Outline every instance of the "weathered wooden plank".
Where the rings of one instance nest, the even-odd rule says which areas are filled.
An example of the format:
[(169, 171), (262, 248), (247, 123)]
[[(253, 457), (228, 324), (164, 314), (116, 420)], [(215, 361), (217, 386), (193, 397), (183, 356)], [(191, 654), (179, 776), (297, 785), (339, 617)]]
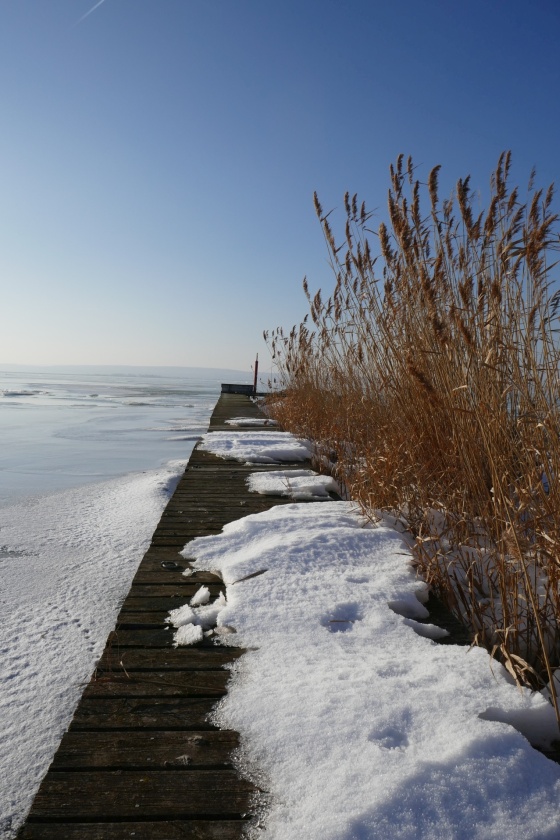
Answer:
[[(191, 562), (184, 560), (178, 553), (176, 561), (143, 561), (140, 565), (132, 581), (132, 585), (137, 585), (140, 583), (149, 583), (153, 581), (158, 583), (185, 582), (195, 583), (199, 580), (190, 581), (186, 581), (185, 571), (194, 571)], [(215, 578), (207, 581), (213, 583), (220, 583)], [(141, 579), (148, 574), (151, 580), (145, 580)]]
[(175, 628), (168, 624), (163, 627), (132, 627), (132, 628), (120, 626), (111, 636), (110, 643), (112, 647), (117, 647), (118, 649), (139, 647), (152, 648), (168, 648), (173, 646)]
[(168, 820), (157, 822), (130, 822), (66, 823), (27, 823), (18, 840), (132, 840), (195, 840), (241, 840), (248, 823), (242, 819), (232, 820), (221, 819), (192, 820)]
[(56, 772), (48, 774), (40, 788), (30, 814), (30, 820), (82, 819), (130, 819), (147, 818), (184, 819), (192, 815), (240, 815), (249, 811), (252, 785), (229, 770), (195, 770), (188, 772), (160, 771), (123, 771)]
[(187, 533), (194, 530), (199, 533), (201, 529), (200, 521), (203, 519), (203, 527), (206, 532), (217, 527), (221, 528), (226, 524), (247, 515), (258, 514), (267, 508), (260, 506), (249, 506), (247, 505), (224, 510), (219, 513), (213, 513), (201, 514), (198, 520), (198, 525), (195, 516), (187, 516), (183, 514), (179, 514), (166, 518), (160, 525), (157, 530), (156, 534), (164, 534)]
[(220, 505), (218, 496), (211, 502), (200, 505), (193, 504), (192, 501), (184, 505), (184, 510), (179, 507), (171, 506), (162, 517), (160, 523), (163, 528), (169, 522), (179, 522), (206, 521), (210, 519), (222, 519), (229, 514), (238, 515), (240, 508), (251, 510), (263, 510), (266, 506), (262, 496), (257, 495), (255, 499), (239, 500), (224, 503)]
[[(180, 580), (195, 585), (222, 584), (221, 579), (216, 575), (210, 572), (201, 571), (197, 571), (183, 558), (178, 555), (177, 562), (178, 569), (166, 568), (162, 568), (161, 564), (158, 560), (143, 561), (140, 566), (132, 582), (132, 585), (137, 585), (141, 583), (163, 583), (167, 581), (174, 581)], [(183, 571), (189, 570), (192, 569), (192, 573), (188, 577), (183, 575)], [(165, 561), (169, 563), (176, 561)]]
[[(183, 505), (184, 511), (179, 506), (175, 511), (173, 507), (161, 522), (161, 527), (165, 527), (170, 524), (180, 523), (184, 524), (197, 517), (199, 524), (205, 525), (209, 522), (220, 521), (226, 518), (236, 518), (247, 513), (256, 513), (267, 509), (267, 504), (262, 500), (270, 497), (256, 496), (256, 498), (229, 505), (225, 504), (218, 510), (218, 499), (211, 506), (207, 505), (205, 510), (196, 510), (191, 509), (188, 502)], [(230, 492), (240, 495), (245, 492), (243, 487), (236, 487)]]
[(256, 507), (252, 510), (246, 506), (233, 508), (219, 512), (201, 514), (199, 518), (198, 516), (189, 514), (182, 514), (170, 515), (161, 522), (157, 530), (160, 531), (183, 531), (193, 527), (199, 530), (201, 518), (206, 529), (240, 517), (247, 512), (259, 511), (261, 509)]
[[(262, 501), (264, 497), (255, 493), (248, 493), (247, 480), (251, 472), (237, 474), (233, 476), (226, 476), (218, 470), (210, 471), (204, 469), (196, 472), (176, 493), (169, 502), (162, 515), (163, 517), (170, 512), (181, 511), (187, 515), (194, 506), (200, 509), (216, 508), (221, 495), (223, 504), (227, 507), (237, 507), (242, 500), (248, 503), (257, 503)], [(243, 491), (243, 496), (239, 495), (239, 491)]]
[[(195, 539), (201, 536), (212, 536), (216, 529), (220, 530), (227, 524), (248, 515), (257, 514), (265, 509), (258, 507), (253, 508), (241, 507), (236, 510), (225, 512), (220, 516), (205, 516), (204, 522), (202, 526), (187, 520), (187, 518), (180, 515), (163, 523), (154, 534), (152, 538), (168, 537), (180, 534), (182, 539), (185, 534), (185, 540), (189, 538)], [(151, 542), (153, 548), (175, 548), (172, 546), (160, 546)], [(176, 551), (183, 551), (182, 547)]]
[[(238, 506), (241, 500), (247, 503), (260, 502), (265, 498), (255, 493), (248, 494), (247, 481), (251, 471), (230, 477), (224, 475), (218, 471), (199, 470), (192, 477), (189, 482), (177, 491), (169, 502), (162, 516), (171, 511), (181, 511), (187, 515), (193, 504), (204, 508), (218, 505), (221, 496), (224, 505), (234, 507)], [(239, 491), (243, 491), (243, 496), (239, 496)], [(264, 471), (269, 472), (270, 468)]]
[(242, 648), (230, 647), (219, 647), (210, 644), (206, 647), (201, 645), (178, 648), (158, 649), (148, 649), (126, 648), (120, 651), (114, 648), (106, 648), (98, 664), (98, 668), (103, 672), (112, 671), (119, 672), (123, 671), (146, 670), (158, 671), (171, 670), (216, 670), (240, 657), (244, 652)]
[(204, 527), (198, 527), (195, 525), (184, 525), (180, 527), (158, 528), (154, 534), (151, 545), (168, 547), (181, 546), (190, 538), (195, 538), (201, 536), (211, 536), (219, 533), (223, 525), (220, 523), (210, 523), (204, 523)]
[(52, 771), (101, 768), (110, 769), (155, 769), (176, 768), (191, 769), (195, 767), (229, 765), (232, 751), (239, 746), (239, 736), (236, 732), (203, 730), (191, 732), (168, 731), (97, 732), (69, 732), (64, 735), (51, 767)]
[[(154, 584), (158, 585), (173, 582), (179, 582), (183, 583), (187, 578), (179, 571), (172, 574), (156, 568), (152, 571), (148, 566), (143, 569), (139, 569), (132, 582), (132, 585), (136, 586), (148, 584)], [(211, 577), (209, 573), (205, 575), (201, 574), (192, 580), (192, 575), (187, 579), (191, 581), (191, 585), (195, 585), (198, 590), (199, 586), (214, 584), (223, 587), (223, 583), (215, 577)]]
[[(206, 495), (194, 493), (195, 483), (183, 500), (179, 498), (169, 503), (161, 517), (162, 524), (170, 518), (182, 516), (194, 518), (193, 513), (197, 516), (199, 523), (208, 514), (215, 516), (219, 516), (222, 510), (236, 511), (241, 507), (261, 507), (266, 497), (255, 493), (247, 494), (246, 478), (242, 481), (231, 483), (230, 488), (221, 487), (221, 494), (219, 485), (223, 482), (217, 482), (216, 493)], [(239, 491), (243, 492), (244, 497), (240, 498)], [(222, 504), (219, 503), (221, 495)]]
[[(200, 468), (204, 469), (209, 465), (218, 469), (229, 470), (238, 466), (238, 462), (233, 458), (223, 458), (223, 465), (217, 464), (218, 456), (213, 456), (208, 452), (202, 452), (194, 450), (198, 452), (198, 456), (193, 462), (190, 469), (195, 470)], [(268, 462), (264, 464), (255, 465), (251, 464), (246, 467), (248, 472), (259, 466), (270, 469), (281, 469), (292, 468), (294, 469), (311, 468), (311, 459), (300, 460)]]
[[(173, 582), (169, 583), (132, 585), (130, 589), (130, 598), (176, 597), (181, 597), (187, 599), (196, 593), (200, 589), (201, 584), (193, 584), (189, 582), (189, 578), (183, 578), (183, 581)], [(217, 597), (221, 591), (225, 589), (224, 584), (211, 583), (206, 585), (212, 596)]]
[(189, 598), (178, 595), (170, 597), (157, 597), (153, 598), (143, 597), (127, 597), (121, 606), (121, 613), (132, 612), (165, 612), (166, 614), (170, 611), (188, 602)]
[[(168, 503), (168, 507), (162, 517), (164, 523), (168, 517), (183, 515), (188, 517), (194, 509), (198, 511), (201, 522), (207, 513), (219, 516), (219, 507), (220, 493), (217, 485), (216, 493), (205, 495), (196, 493), (198, 504), (193, 501), (196, 484), (193, 480), (193, 486), (183, 498), (175, 499)], [(228, 487), (222, 488), (221, 494), (224, 508), (235, 512), (239, 507), (250, 508), (262, 508), (266, 503), (267, 496), (248, 491), (246, 483), (248, 476), (246, 476), (236, 482), (230, 482)], [(216, 484), (222, 483), (217, 476)], [(203, 476), (198, 476), (199, 482)]]
[[(250, 473), (236, 475), (229, 478), (218, 473), (203, 476), (200, 471), (179, 489), (169, 502), (161, 515), (162, 520), (171, 513), (181, 513), (188, 515), (193, 510), (203, 513), (210, 511), (217, 511), (221, 497), (223, 505), (227, 508), (237, 508), (242, 501), (246, 504), (260, 504), (265, 497), (254, 492), (248, 493), (247, 479)], [(243, 496), (238, 495), (239, 490), (243, 491)], [(205, 485), (201, 486), (203, 480)], [(197, 492), (193, 492), (196, 488)]]
[(133, 579), (131, 586), (132, 597), (151, 597), (148, 586), (165, 586), (170, 588), (161, 591), (165, 594), (170, 594), (173, 587), (185, 598), (195, 594), (202, 585), (207, 586), (211, 594), (218, 594), (224, 587), (223, 581), (217, 576), (210, 573), (204, 573), (184, 575), (183, 571), (188, 567), (186, 560), (184, 569), (170, 571), (154, 568), (153, 576), (157, 575), (155, 582), (151, 581), (144, 582)]
[[(151, 569), (148, 565), (143, 568), (139, 568), (132, 581), (131, 585), (137, 586), (147, 584), (164, 584), (173, 582), (180, 583), (185, 582), (186, 578), (182, 574), (182, 569), (174, 571), (159, 569), (155, 567)], [(194, 583), (199, 587), (202, 585), (208, 585), (208, 583), (220, 583), (214, 579), (206, 580), (195, 579)]]
[(221, 532), (224, 523), (205, 523), (204, 527), (186, 526), (179, 528), (161, 528), (156, 531), (153, 537), (151, 545), (155, 547), (176, 547), (178, 551), (182, 550), (187, 541), (203, 536), (212, 536)]
[(117, 628), (134, 626), (141, 627), (158, 627), (163, 628), (166, 624), (166, 619), (169, 613), (165, 611), (155, 612), (149, 611), (129, 612), (125, 611), (120, 613), (117, 619)]
[[(173, 521), (161, 524), (154, 533), (153, 538), (165, 536), (186, 535), (191, 535), (206, 536), (215, 532), (215, 529), (223, 527), (223, 518), (214, 518), (208, 517), (201, 523), (192, 522), (186, 521), (186, 517), (179, 517), (177, 521)], [(229, 522), (234, 518), (239, 518), (239, 515), (231, 516)]]
[(186, 698), (182, 697), (150, 698), (127, 697), (123, 698), (97, 698), (83, 697), (75, 713), (70, 730), (114, 729), (121, 730), (144, 728), (165, 730), (201, 728), (210, 728), (207, 719), (215, 703), (215, 698)]
[(162, 533), (156, 532), (152, 540), (151, 544), (155, 546), (177, 547), (180, 551), (189, 540), (202, 536), (213, 536), (221, 532), (221, 527), (217, 527), (197, 530), (193, 529), (183, 532)]
[(142, 560), (142, 564), (153, 560), (157, 562), (168, 561), (172, 561), (174, 560), (180, 563), (183, 562), (182, 558), (172, 549), (157, 548), (149, 547)]
[(126, 674), (122, 669), (121, 672), (98, 672), (86, 688), (83, 695), (84, 698), (107, 697), (175, 696), (191, 697), (195, 696), (220, 697), (226, 693), (226, 686), (229, 676), (228, 671), (194, 671), (178, 672), (174, 671), (146, 672), (131, 671)]
[(143, 647), (164, 648), (172, 646), (174, 629), (168, 624), (159, 628), (129, 628), (118, 626), (116, 630), (112, 632), (108, 640), (108, 645), (119, 648), (132, 647)]

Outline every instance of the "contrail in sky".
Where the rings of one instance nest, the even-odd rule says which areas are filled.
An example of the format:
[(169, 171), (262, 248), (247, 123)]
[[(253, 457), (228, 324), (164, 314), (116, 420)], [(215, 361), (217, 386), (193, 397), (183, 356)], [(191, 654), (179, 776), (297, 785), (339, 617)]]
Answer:
[(77, 25), (83, 21), (86, 18), (102, 4), (106, 0), (98, 0), (98, 2), (87, 12), (79, 19), (75, 25)]

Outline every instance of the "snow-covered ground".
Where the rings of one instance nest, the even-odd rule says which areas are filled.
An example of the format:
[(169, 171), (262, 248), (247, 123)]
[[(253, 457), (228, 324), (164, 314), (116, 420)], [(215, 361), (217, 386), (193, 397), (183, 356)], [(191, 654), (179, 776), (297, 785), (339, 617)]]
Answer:
[(45, 773), (114, 624), (119, 607), (166, 504), (187, 461), (175, 461), (162, 468), (36, 498), (0, 509), (0, 684), (0, 837), (13, 838)]
[[(560, 837), (560, 767), (533, 749), (522, 733), (543, 745), (558, 735), (552, 708), (542, 695), (516, 688), (506, 671), (481, 649), (436, 644), (439, 629), (426, 622), (427, 587), (415, 577), (409, 548), (386, 520), (375, 526), (363, 519), (350, 501), (282, 505), (228, 524), (220, 535), (197, 539), (185, 548), (185, 557), (196, 558), (196, 568), (219, 571), (227, 584), (226, 597), (213, 605), (205, 592), (172, 616), (179, 645), (196, 641), (214, 620), (223, 640), (249, 649), (235, 665), (227, 697), (220, 703), (214, 718), (222, 726), (238, 730), (242, 736), (241, 764), (267, 793), (262, 840), (371, 840), (384, 837), (394, 840), (548, 840)], [(275, 432), (251, 433), (233, 432), (206, 434), (203, 448), (247, 462), (280, 461), (308, 449), (308, 445)], [(250, 482), (261, 492), (284, 494), (287, 477), (268, 475), (266, 487)], [(306, 491), (313, 493), (313, 478), (306, 475)], [(324, 482), (317, 476), (316, 491), (324, 495)]]

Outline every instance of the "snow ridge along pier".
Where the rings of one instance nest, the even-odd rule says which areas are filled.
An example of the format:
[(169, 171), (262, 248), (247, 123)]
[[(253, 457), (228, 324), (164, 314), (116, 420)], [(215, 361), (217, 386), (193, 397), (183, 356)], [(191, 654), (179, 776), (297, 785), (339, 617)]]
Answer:
[[(243, 654), (242, 649), (216, 644), (209, 638), (194, 646), (173, 648), (173, 632), (166, 620), (169, 611), (187, 603), (203, 584), (209, 588), (212, 599), (225, 589), (220, 578), (208, 572), (195, 572), (186, 578), (182, 573), (189, 564), (178, 552), (195, 537), (219, 533), (226, 523), (292, 500), (249, 493), (246, 483), (248, 474), (277, 468), (276, 464), (249, 466), (199, 450), (198, 445), (153, 535), (152, 542), (139, 567), (96, 670), (81, 699), (70, 726), (39, 789), (26, 822), (18, 836), (22, 840), (123, 840), (134, 836), (135, 840), (238, 840), (251, 814), (253, 786), (237, 774), (231, 763), (231, 753), (239, 743), (236, 732), (220, 730), (207, 720), (217, 700), (227, 692), (228, 664)], [(228, 429), (227, 418), (244, 417), (244, 430), (262, 429), (262, 413), (246, 395), (222, 394), (210, 420), (210, 432)], [(283, 469), (309, 467), (303, 463), (283, 464)]]

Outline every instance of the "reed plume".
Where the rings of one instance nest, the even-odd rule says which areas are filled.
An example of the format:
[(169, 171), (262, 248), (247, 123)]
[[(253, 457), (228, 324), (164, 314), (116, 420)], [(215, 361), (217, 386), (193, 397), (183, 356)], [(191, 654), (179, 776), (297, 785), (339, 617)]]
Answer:
[(268, 338), (283, 386), (283, 397), (274, 401), (273, 413), (288, 430), (314, 439), (351, 495), (366, 512), (381, 508), (399, 515), (416, 539), (415, 553), (419, 571), (472, 630), (474, 640), (496, 655), (521, 683), (543, 686), (560, 666), (560, 486), (559, 346), (555, 327), (560, 298), (552, 289), (553, 252), (558, 248), (557, 216), (552, 210), (553, 190), (531, 190), (523, 203), (518, 188), (510, 188), (511, 154), (504, 152), (492, 177), (488, 211), (475, 214), (469, 176), (459, 180), (453, 198), (439, 201), (439, 165), (433, 168), (423, 186), (411, 159), (400, 156), (391, 170), (387, 217), (371, 235), (371, 214), (357, 196), (344, 195), (344, 236), (339, 243), (315, 193), (315, 207), (324, 234), (336, 285), (327, 300), (319, 290), (313, 296), (304, 280), (314, 330), (305, 321), (286, 336), (280, 328)]

